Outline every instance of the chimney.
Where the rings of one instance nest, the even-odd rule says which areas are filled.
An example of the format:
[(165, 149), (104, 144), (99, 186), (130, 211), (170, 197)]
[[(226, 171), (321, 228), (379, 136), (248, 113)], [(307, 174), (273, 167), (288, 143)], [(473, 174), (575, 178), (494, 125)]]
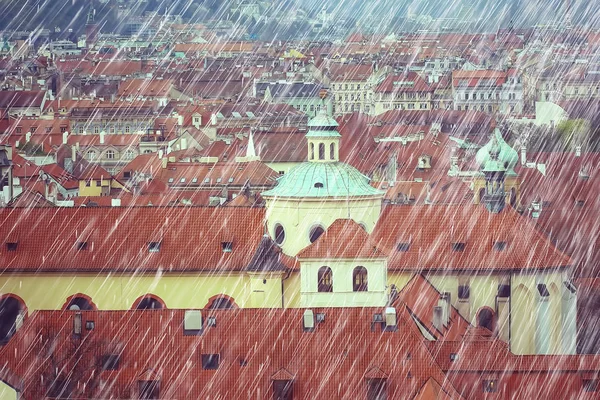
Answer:
[(581, 157), (582, 146), (581, 145), (577, 145), (575, 151), (575, 156), (577, 157)]
[(168, 164), (168, 159), (165, 157), (164, 156), (161, 160), (162, 163), (161, 164), (163, 169), (166, 169)]
[(32, 136), (31, 132), (27, 132), (26, 135), (26, 143), (30, 142), (31, 138), (31, 134)]
[(385, 324), (387, 329), (395, 329), (397, 326), (397, 318), (396, 309), (393, 307), (386, 307), (385, 312)]
[(114, 207), (120, 207), (121, 205), (121, 199), (119, 198), (115, 198), (117, 199), (111, 199), (111, 206)]
[(443, 329), (443, 310), (441, 306), (434, 306), (433, 309), (433, 324), (436, 329), (441, 332)]
[(106, 135), (105, 131), (101, 131), (100, 134), (100, 144), (105, 144), (105, 133)]
[(186, 150), (187, 148), (187, 138), (181, 138), (181, 142), (180, 147), (181, 150)]
[(76, 162), (77, 154), (77, 150), (75, 146), (72, 146), (71, 149), (71, 159), (74, 164)]
[(62, 144), (65, 145), (67, 144), (67, 141), (69, 133), (66, 130), (63, 134)]
[(527, 146), (523, 145), (521, 147), (521, 165), (524, 166), (525, 166), (527, 162), (526, 147)]
[(442, 325), (447, 326), (449, 322), (450, 314), (451, 301), (451, 297), (450, 293), (446, 292), (444, 292), (440, 297), (438, 304), (442, 309)]
[(216, 125), (217, 123), (217, 118), (216, 114), (212, 113), (214, 114), (211, 114), (211, 125)]
[(303, 327), (305, 331), (310, 331), (314, 330), (315, 326), (315, 321), (314, 314), (312, 310), (305, 310), (303, 316)]

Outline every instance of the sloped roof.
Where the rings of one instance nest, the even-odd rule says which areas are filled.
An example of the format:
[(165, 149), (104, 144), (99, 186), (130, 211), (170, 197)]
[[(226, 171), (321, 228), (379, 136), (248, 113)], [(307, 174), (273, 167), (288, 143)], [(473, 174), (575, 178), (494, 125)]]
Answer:
[(304, 249), (298, 254), (298, 258), (323, 259), (369, 259), (378, 258), (385, 259), (387, 255), (376, 247), (363, 227), (351, 219), (338, 219), (313, 243)]
[[(374, 313), (382, 312), (380, 308), (346, 308), (342, 309), (313, 309), (317, 313), (325, 313), (325, 319), (310, 333), (302, 329), (303, 309), (258, 309), (202, 310), (203, 318), (214, 315), (217, 326), (205, 328), (201, 336), (184, 336), (182, 326), (185, 310), (113, 311), (81, 311), (82, 321), (94, 320), (94, 330), (84, 330), (79, 368), (94, 362), (94, 357), (114, 353), (120, 354), (119, 371), (100, 371), (98, 378), (109, 383), (100, 391), (79, 396), (100, 398), (119, 397), (151, 371), (151, 376), (160, 377), (160, 398), (241, 398), (270, 396), (272, 392), (272, 377), (293, 378), (295, 395), (299, 398), (366, 398), (368, 386), (364, 376), (373, 366), (388, 373), (387, 386), (389, 398), (413, 398), (430, 378), (443, 383), (446, 390), (451, 386), (422, 341), (407, 325), (401, 316), (398, 321), (398, 331), (385, 332), (370, 328)], [(44, 358), (45, 350), (54, 343), (60, 351), (69, 351), (73, 338), (73, 312), (36, 311), (27, 318), (23, 327), (0, 351), (3, 366), (1, 378), (13, 382), (10, 378), (21, 379), (27, 398), (41, 398), (40, 375), (48, 372), (49, 362)], [(201, 354), (220, 354), (218, 370), (202, 370)], [(136, 397), (133, 392), (124, 397)]]
[[(465, 204), (456, 206), (428, 205), (402, 206), (388, 206), (384, 209), (371, 237), (377, 245), (389, 254), (388, 265), (389, 270), (459, 270), (474, 271), (523, 270), (531, 270), (566, 267), (572, 265), (572, 260), (560, 251), (526, 218), (522, 217), (509, 207), (496, 214), (488, 212), (483, 205), (470, 205)], [(494, 249), (495, 242), (507, 242), (504, 250), (499, 251)], [(465, 243), (464, 251), (456, 251), (453, 247), (453, 243)], [(407, 251), (398, 251), (397, 247), (399, 243), (406, 243), (410, 246)]]
[[(60, 208), (51, 213), (41, 209), (13, 209), (0, 211), (0, 224), (11, 228), (0, 233), (0, 243), (4, 243), (9, 235), (18, 235), (19, 247), (15, 252), (0, 252), (0, 259), (5, 271), (54, 272), (68, 271), (105, 272), (154, 272), (161, 269), (167, 271), (242, 271), (248, 265), (263, 234), (264, 209), (258, 208), (242, 208), (166, 207), (158, 209), (154, 207), (85, 207), (81, 208)], [(77, 236), (83, 232), (90, 232), (87, 251), (78, 251), (76, 246)], [(155, 253), (148, 251), (148, 242), (161, 241), (160, 251)], [(233, 242), (232, 252), (223, 252), (222, 242)], [(214, 222), (219, 221), (218, 227)]]
[(292, 259), (284, 255), (279, 247), (269, 236), (264, 234), (250, 262), (245, 269), (249, 272), (279, 272), (288, 270), (288, 267), (283, 259), (289, 264), (291, 264)]

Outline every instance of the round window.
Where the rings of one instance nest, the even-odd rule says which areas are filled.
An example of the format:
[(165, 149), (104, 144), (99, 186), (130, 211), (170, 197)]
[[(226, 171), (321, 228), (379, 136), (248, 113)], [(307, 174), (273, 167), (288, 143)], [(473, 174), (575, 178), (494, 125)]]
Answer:
[(284, 242), (285, 238), (285, 232), (284, 227), (280, 224), (276, 224), (275, 227), (275, 242), (279, 245), (280, 245)]
[(309, 235), (309, 239), (311, 243), (313, 243), (324, 233), (324, 229), (320, 226), (316, 226), (312, 228)]

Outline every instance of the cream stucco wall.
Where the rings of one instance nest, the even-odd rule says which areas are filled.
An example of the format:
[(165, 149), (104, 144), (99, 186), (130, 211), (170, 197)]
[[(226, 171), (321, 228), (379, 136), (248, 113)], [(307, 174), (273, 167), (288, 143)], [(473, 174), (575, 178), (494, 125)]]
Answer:
[(282, 307), (281, 290), (281, 276), (250, 277), (242, 273), (233, 273), (229, 275), (190, 274), (140, 275), (136, 276), (128, 275), (91, 275), (81, 274), (73, 275), (63, 274), (59, 276), (51, 274), (0, 276), (0, 293), (5, 294), (14, 294), (22, 298), (29, 311), (40, 310), (61, 309), (69, 296), (79, 293), (89, 296), (99, 310), (125, 310), (131, 308), (136, 299), (147, 294), (152, 294), (161, 298), (168, 308), (200, 308), (205, 307), (211, 297), (221, 294), (233, 297), (239, 307)]
[(0, 382), (0, 400), (14, 400), (18, 399), (18, 395), (16, 391), (5, 383), (1, 381)]
[[(388, 300), (386, 291), (387, 285), (387, 263), (385, 259), (375, 260), (355, 259), (357, 260), (301, 260), (301, 307), (347, 307), (384, 306)], [(318, 270), (324, 266), (331, 268), (332, 274), (333, 291), (326, 293), (318, 293)], [(367, 269), (367, 292), (353, 292), (353, 271), (358, 265)]]
[(281, 224), (285, 231), (285, 239), (281, 246), (284, 253), (291, 256), (295, 256), (304, 248), (310, 245), (309, 234), (313, 227), (320, 226), (325, 230), (337, 219), (351, 218), (356, 222), (363, 225), (368, 233), (372, 232), (381, 212), (381, 200), (377, 198), (355, 199), (348, 201), (341, 199), (332, 200), (324, 199), (307, 200), (299, 199), (285, 199), (267, 200), (267, 214), (268, 228), (271, 236), (275, 237), (275, 224)]
[(284, 174), (288, 173), (291, 169), (301, 164), (301, 162), (265, 162), (266, 165), (273, 170), (279, 173), (284, 171)]

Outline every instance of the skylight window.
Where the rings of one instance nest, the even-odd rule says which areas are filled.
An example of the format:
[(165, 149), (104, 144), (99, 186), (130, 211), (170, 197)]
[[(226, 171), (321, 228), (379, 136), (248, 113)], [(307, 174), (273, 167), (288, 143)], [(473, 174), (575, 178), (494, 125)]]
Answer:
[(232, 252), (233, 246), (233, 242), (222, 242), (222, 248), (223, 252)]
[(6, 242), (6, 250), (9, 251), (16, 251), (18, 246), (18, 242)]
[(404, 242), (402, 242), (397, 244), (397, 251), (400, 252), (405, 252), (409, 251), (410, 247), (410, 243)]
[(198, 182), (198, 177), (197, 179), (196, 177), (192, 179), (192, 183), (194, 183), (194, 184)]
[(174, 182), (174, 178), (169, 178), (168, 181), (168, 183), (173, 183)]
[(233, 177), (230, 177), (228, 181), (229, 183), (233, 183), (234, 179)]
[(451, 244), (453, 252), (462, 252), (465, 250), (466, 244), (467, 243), (461, 242), (454, 242)]
[(494, 242), (494, 246), (493, 247), (495, 251), (504, 251), (507, 247), (507, 242), (505, 241), (496, 241), (498, 242)]
[(88, 249), (88, 243), (85, 241), (79, 241), (81, 242), (77, 242), (77, 250), (80, 251), (84, 251)]
[(202, 364), (202, 368), (205, 370), (214, 370), (218, 369), (219, 366), (220, 356), (219, 354), (202, 354), (201, 356)]
[(148, 251), (152, 253), (160, 252), (161, 242), (155, 241), (153, 242), (149, 242), (148, 245)]

